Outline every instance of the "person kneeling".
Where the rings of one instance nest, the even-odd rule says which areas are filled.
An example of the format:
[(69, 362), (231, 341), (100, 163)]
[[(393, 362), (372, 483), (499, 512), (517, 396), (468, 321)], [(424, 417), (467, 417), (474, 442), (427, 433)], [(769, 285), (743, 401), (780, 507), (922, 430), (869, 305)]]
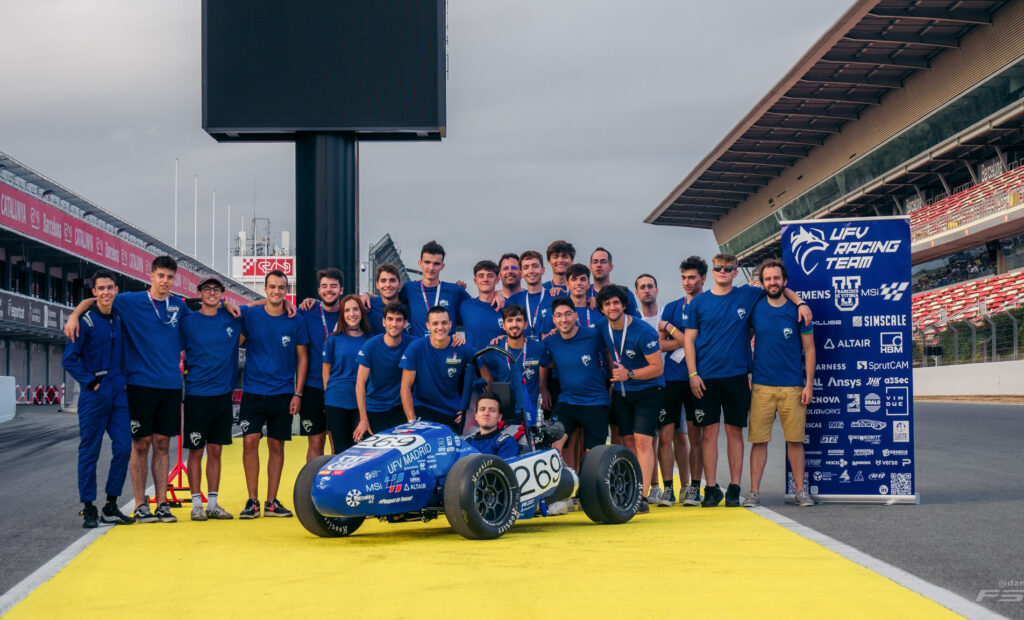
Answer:
[(470, 445), (482, 453), (495, 455), (505, 459), (512, 458), (518, 454), (518, 443), (512, 436), (501, 432), (498, 428), (498, 424), (501, 419), (500, 401), (493, 394), (485, 393), (479, 397), (476, 408), (475, 418), (480, 430), (466, 440)]

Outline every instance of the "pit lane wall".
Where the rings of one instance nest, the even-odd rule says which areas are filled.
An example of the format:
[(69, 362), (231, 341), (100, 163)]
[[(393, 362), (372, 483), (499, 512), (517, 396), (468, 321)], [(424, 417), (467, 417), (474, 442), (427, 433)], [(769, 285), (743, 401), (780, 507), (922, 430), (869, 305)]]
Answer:
[(914, 396), (970, 396), (1005, 395), (1024, 396), (1024, 361), (1007, 361), (920, 368), (913, 369), (913, 380)]

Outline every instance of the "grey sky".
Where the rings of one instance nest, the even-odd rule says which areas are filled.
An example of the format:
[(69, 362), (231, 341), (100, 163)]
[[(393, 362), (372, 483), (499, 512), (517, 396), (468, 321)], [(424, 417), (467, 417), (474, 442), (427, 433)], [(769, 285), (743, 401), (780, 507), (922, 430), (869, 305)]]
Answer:
[[(744, 1), (655, 0), (637, 3), (521, 0), (516, 2), (449, 0), (448, 137), (441, 143), (374, 143), (361, 145), (361, 247), (391, 232), (411, 265), (421, 244), (435, 237), (450, 253), (444, 278), (471, 280), (470, 267), (478, 258), (497, 258), (503, 250), (543, 249), (551, 239), (566, 238), (575, 244), (584, 262), (596, 245), (608, 246), (615, 256), (614, 281), (629, 285), (637, 274), (648, 270), (659, 278), (663, 302), (680, 295), (676, 267), (687, 254), (711, 255), (717, 249), (711, 232), (642, 224), (642, 220), (850, 4), (848, 0)], [(217, 189), (216, 268), (226, 270), (225, 204), (232, 203), (232, 230), (240, 228), (242, 210), (253, 213), (252, 184), (256, 177), (256, 215), (272, 217), (275, 231), (294, 228), (293, 147), (279, 144), (217, 144), (201, 130), (200, 1), (168, 0), (6, 0), (0, 22), (0, 46), (6, 57), (0, 120), (0, 149), (120, 216), (171, 242), (174, 158), (181, 159), (179, 247), (191, 253), (193, 174), (200, 174), (199, 259), (210, 262), (210, 191)]]

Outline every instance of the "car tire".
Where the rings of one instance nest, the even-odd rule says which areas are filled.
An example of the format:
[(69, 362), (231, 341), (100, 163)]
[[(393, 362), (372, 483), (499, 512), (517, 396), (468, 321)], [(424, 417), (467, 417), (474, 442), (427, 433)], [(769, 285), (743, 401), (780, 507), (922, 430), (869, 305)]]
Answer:
[(473, 454), (458, 460), (448, 472), (444, 489), (444, 501), (445, 513), (451, 527), (459, 534), (470, 539), (493, 539), (502, 536), (518, 518), (520, 491), (512, 470), (504, 460), (493, 455)]
[(313, 502), (311, 493), (318, 471), (332, 459), (333, 455), (323, 455), (310, 461), (299, 471), (293, 490), (293, 503), (297, 518), (307, 531), (321, 537), (343, 537), (351, 534), (358, 529), (366, 517), (326, 517), (318, 512)]
[(590, 450), (585, 456), (580, 474), (580, 485), (579, 496), (584, 511), (591, 520), (600, 523), (616, 524), (627, 522), (636, 514), (642, 495), (642, 483), (641, 470), (637, 459), (631, 451), (621, 445), (603, 445)]

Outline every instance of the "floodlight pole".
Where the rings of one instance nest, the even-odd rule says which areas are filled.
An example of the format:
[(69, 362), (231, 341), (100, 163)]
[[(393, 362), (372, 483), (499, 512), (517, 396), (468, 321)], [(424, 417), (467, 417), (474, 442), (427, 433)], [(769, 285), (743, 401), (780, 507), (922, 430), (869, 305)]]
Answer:
[(358, 138), (354, 132), (337, 133), (300, 133), (295, 136), (296, 184), (296, 285), (297, 299), (315, 298), (317, 291), (316, 270), (327, 267), (338, 267), (344, 275), (344, 288), (346, 293), (358, 293), (359, 228), (358, 207)]

